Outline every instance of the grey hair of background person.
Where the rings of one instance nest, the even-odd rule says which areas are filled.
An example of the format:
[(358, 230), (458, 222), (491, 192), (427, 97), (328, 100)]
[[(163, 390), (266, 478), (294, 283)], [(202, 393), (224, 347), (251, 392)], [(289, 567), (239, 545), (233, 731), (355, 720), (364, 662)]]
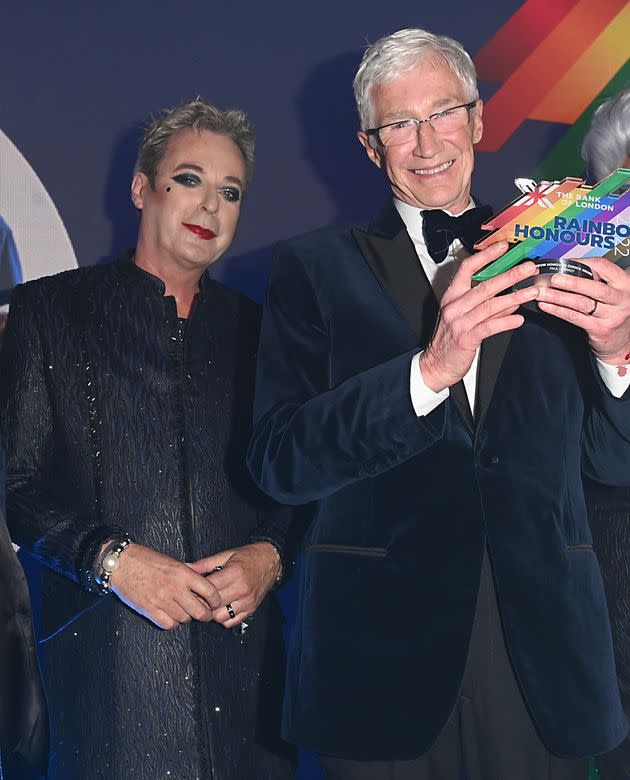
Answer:
[(392, 82), (402, 74), (414, 69), (427, 59), (437, 62), (451, 69), (458, 77), (463, 85), (466, 100), (471, 101), (479, 97), (475, 67), (469, 55), (459, 43), (451, 38), (435, 34), (420, 28), (407, 28), (381, 38), (367, 48), (353, 81), (354, 93), (362, 131), (373, 126), (374, 120), (370, 94), (373, 86)]
[(245, 163), (245, 181), (243, 185), (244, 192), (250, 183), (253, 174), (255, 147), (255, 136), (253, 126), (243, 111), (238, 109), (222, 110), (199, 99), (166, 110), (156, 117), (152, 118), (145, 131), (140, 145), (134, 172), (145, 173), (154, 189), (157, 169), (166, 152), (167, 145), (171, 137), (180, 130), (191, 129), (196, 132), (209, 131), (230, 138), (239, 148)]
[(595, 182), (600, 181), (621, 165), (630, 154), (630, 83), (625, 89), (599, 106), (594, 114), (589, 128), (584, 138), (581, 150), (582, 157), (586, 163), (589, 178)]

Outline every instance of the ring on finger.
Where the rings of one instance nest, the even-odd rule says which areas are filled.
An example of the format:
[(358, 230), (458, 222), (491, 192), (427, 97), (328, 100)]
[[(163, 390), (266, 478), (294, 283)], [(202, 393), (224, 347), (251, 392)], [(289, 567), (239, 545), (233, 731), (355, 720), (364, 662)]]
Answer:
[(593, 304), (591, 310), (587, 312), (587, 316), (592, 316), (596, 312), (598, 305), (599, 301), (596, 299), (591, 299), (593, 300)]
[(225, 606), (227, 611), (230, 618), (230, 619), (234, 619), (236, 617), (236, 613), (234, 609), (233, 608), (231, 603), (227, 603)]

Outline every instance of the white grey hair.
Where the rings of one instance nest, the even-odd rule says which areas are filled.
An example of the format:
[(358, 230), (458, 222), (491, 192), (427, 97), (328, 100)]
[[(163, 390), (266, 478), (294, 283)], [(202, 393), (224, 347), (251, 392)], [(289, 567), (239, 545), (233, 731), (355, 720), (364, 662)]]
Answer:
[(373, 86), (391, 82), (404, 73), (417, 68), (426, 58), (435, 61), (451, 69), (460, 80), (469, 101), (475, 100), (479, 97), (475, 67), (469, 55), (457, 41), (448, 37), (434, 34), (421, 28), (407, 28), (381, 38), (367, 48), (353, 81), (354, 94), (362, 130), (373, 127), (374, 119), (370, 93)]
[(621, 165), (624, 160), (630, 153), (630, 84), (625, 89), (615, 96), (602, 103), (594, 113), (590, 126), (585, 136), (581, 150), (582, 157), (586, 163), (589, 177), (596, 181), (600, 181)]

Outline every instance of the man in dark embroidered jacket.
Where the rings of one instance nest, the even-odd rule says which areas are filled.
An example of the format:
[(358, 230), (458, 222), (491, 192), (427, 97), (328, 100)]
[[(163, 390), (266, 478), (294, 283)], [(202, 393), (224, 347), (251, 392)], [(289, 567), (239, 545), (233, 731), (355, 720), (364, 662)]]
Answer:
[(22, 285), (15, 290), (6, 331), (3, 374), (3, 416), (8, 451), (7, 516), (12, 537), (44, 565), (42, 596), (43, 671), (52, 715), (51, 780), (81, 780), (171, 777), (180, 780), (226, 780), (290, 778), (292, 764), (276, 733), (282, 659), (277, 606), (266, 594), (280, 576), (285, 515), (272, 513), (246, 474), (242, 459), (249, 432), (259, 313), (254, 303), (213, 281), (206, 269), (226, 252), (234, 234), (253, 163), (253, 132), (242, 111), (224, 112), (197, 100), (168, 112), (148, 127), (140, 151), (130, 194), (141, 215), (137, 251), (111, 265), (82, 268)]

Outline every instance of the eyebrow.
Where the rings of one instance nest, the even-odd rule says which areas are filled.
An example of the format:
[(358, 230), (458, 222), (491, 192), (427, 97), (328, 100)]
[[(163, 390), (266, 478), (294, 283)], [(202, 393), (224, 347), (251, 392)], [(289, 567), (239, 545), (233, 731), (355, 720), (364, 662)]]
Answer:
[[(431, 109), (431, 113), (427, 116), (430, 116), (434, 113), (438, 113), (448, 107), (450, 104), (457, 105), (458, 97), (452, 96), (450, 97), (442, 98), (434, 103)], [(389, 112), (381, 118), (386, 121), (391, 120), (396, 121), (397, 119), (410, 118), (413, 116), (413, 112), (408, 110), (399, 110), (397, 111)]]
[(450, 97), (444, 98), (434, 104), (434, 108), (438, 110), (448, 107), (448, 104), (453, 103), (454, 105), (458, 105), (461, 98), (456, 96), (452, 96)]
[[(195, 171), (204, 174), (204, 168), (194, 163), (182, 162), (173, 169), (173, 173), (175, 173), (182, 169), (186, 169)], [(237, 177), (229, 175), (224, 176), (224, 181), (236, 184), (242, 188), (243, 187), (243, 183), (241, 179)]]
[(190, 169), (202, 173), (204, 172), (204, 169), (200, 166), (196, 164), (187, 162), (183, 162), (176, 166), (173, 171), (174, 173), (182, 169)]

